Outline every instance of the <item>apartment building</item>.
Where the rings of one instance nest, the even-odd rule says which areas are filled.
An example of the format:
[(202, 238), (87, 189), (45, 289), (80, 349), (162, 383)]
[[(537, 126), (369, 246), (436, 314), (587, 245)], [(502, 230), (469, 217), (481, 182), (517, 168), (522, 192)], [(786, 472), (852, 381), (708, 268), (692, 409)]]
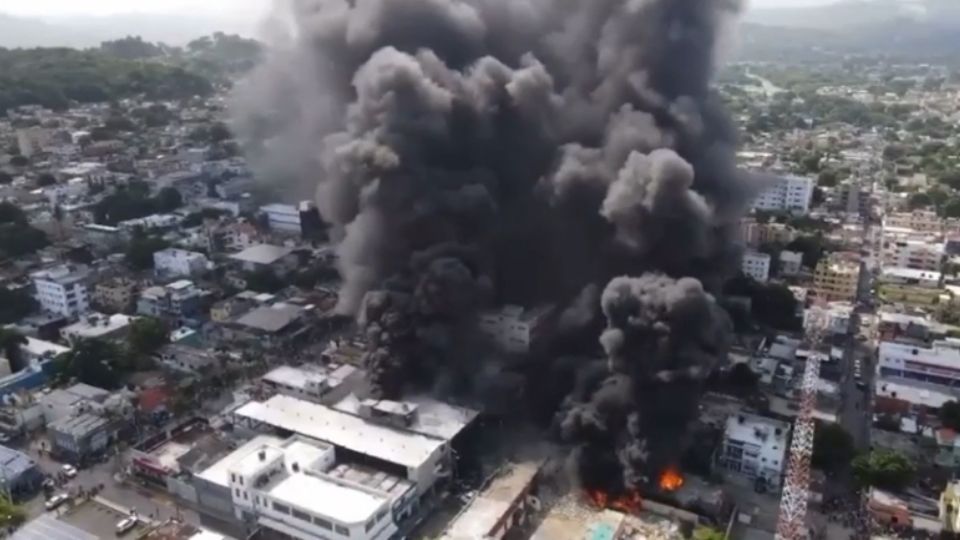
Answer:
[(35, 273), (31, 276), (35, 289), (35, 297), (44, 311), (55, 313), (71, 318), (79, 316), (90, 309), (90, 298), (89, 287), (90, 273), (87, 267), (66, 265)]
[(731, 473), (745, 476), (764, 489), (774, 491), (779, 490), (786, 463), (786, 454), (788, 446), (789, 423), (757, 415), (742, 412), (736, 415), (731, 415), (727, 420), (718, 461), (720, 467)]
[(173, 248), (168, 248), (154, 253), (153, 257), (154, 261), (154, 268), (157, 275), (167, 277), (190, 277), (203, 273), (208, 269), (210, 262), (204, 254), (198, 252), (194, 252)]
[(883, 221), (883, 228), (909, 229), (921, 233), (931, 233), (938, 234), (942, 232), (943, 228), (943, 222), (938, 215), (934, 211), (926, 210), (916, 210), (911, 212), (891, 213), (884, 216)]
[(884, 268), (903, 268), (936, 272), (940, 271), (945, 252), (944, 242), (935, 242), (924, 240), (891, 239), (885, 238), (883, 243), (882, 258), (882, 264)]
[(813, 290), (818, 298), (829, 302), (836, 301), (843, 301), (852, 302), (856, 300), (858, 291), (861, 267), (860, 263), (844, 260), (838, 257), (828, 257), (821, 260), (815, 269), (814, 276)]
[(794, 176), (780, 177), (774, 181), (773, 185), (761, 193), (754, 202), (754, 208), (758, 210), (773, 211), (787, 211), (797, 213), (805, 213), (809, 211), (814, 187), (814, 179)]
[(764, 283), (768, 281), (769, 277), (771, 258), (770, 254), (755, 252), (748, 252), (743, 255), (741, 266), (741, 270), (744, 275), (748, 276), (757, 281)]
[(94, 289), (93, 296), (93, 301), (96, 305), (108, 310), (120, 312), (125, 311), (133, 306), (138, 288), (138, 283), (132, 279), (118, 277), (110, 279), (97, 283)]

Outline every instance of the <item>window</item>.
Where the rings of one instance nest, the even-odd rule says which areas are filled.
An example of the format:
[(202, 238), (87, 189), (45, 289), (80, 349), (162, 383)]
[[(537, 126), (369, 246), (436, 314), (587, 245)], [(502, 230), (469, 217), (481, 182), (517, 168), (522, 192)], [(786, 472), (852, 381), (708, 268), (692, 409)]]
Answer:
[(333, 526), (331, 522), (315, 516), (313, 516), (313, 523), (322, 528), (329, 530), (333, 530)]
[(240, 490), (239, 488), (235, 488), (235, 496), (238, 498), (240, 498)]
[(365, 526), (365, 531), (368, 532), (372, 529), (375, 523), (376, 522), (372, 519), (366, 523)]
[(245, 490), (242, 494), (244, 500), (248, 500), (248, 495), (246, 491)]
[[(242, 476), (240, 477), (239, 478), (239, 483), (241, 486), (244, 485), (244, 480)], [(182, 361), (181, 364), (182, 365), (183, 365)]]
[(230, 474), (231, 482), (235, 483), (236, 481), (237, 483), (237, 479), (235, 474), (233, 473)]
[(285, 505), (275, 502), (273, 502), (272, 506), (275, 511), (286, 514), (290, 514), (291, 508)]
[(336, 532), (344, 536), (350, 536), (350, 531), (348, 528), (340, 526), (341, 525), (335, 525), (335, 528)]
[(311, 516), (306, 513), (296, 509), (292, 509), (291, 515), (296, 518), (306, 522), (311, 522)]

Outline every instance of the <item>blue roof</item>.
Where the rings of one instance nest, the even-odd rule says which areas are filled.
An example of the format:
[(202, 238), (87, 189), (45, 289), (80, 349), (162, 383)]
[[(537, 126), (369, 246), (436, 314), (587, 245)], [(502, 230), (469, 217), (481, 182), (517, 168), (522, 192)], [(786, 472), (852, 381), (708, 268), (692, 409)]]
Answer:
[(19, 451), (4, 446), (0, 446), (0, 469), (4, 478), (13, 481), (36, 466), (34, 460), (27, 455)]

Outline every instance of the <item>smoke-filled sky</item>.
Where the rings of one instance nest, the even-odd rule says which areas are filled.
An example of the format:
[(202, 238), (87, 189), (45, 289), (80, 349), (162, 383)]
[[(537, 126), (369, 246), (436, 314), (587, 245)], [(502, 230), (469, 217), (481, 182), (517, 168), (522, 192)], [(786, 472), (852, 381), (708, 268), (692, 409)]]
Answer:
[[(73, 14), (94, 15), (107, 15), (136, 12), (149, 13), (196, 13), (198, 10), (205, 13), (229, 13), (234, 16), (237, 12), (248, 13), (255, 17), (264, 11), (269, 3), (267, 0), (85, 0), (81, 2), (74, 0), (34, 0), (27, 2), (16, 0), (0, 0), (0, 13), (33, 16), (56, 16)], [(832, 2), (836, 0), (750, 0), (750, 7), (768, 8), (819, 5)]]

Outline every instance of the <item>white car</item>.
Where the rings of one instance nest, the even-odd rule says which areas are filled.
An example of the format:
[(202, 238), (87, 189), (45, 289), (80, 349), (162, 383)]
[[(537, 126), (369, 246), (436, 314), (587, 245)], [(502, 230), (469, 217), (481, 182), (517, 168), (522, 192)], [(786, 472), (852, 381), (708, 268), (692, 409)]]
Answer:
[(69, 464), (63, 465), (61, 470), (67, 478), (75, 478), (78, 473), (77, 469), (73, 466)]
[(116, 524), (116, 532), (118, 536), (127, 533), (138, 525), (139, 521), (136, 516), (130, 516), (123, 519)]
[(69, 495), (65, 493), (61, 493), (55, 495), (45, 502), (45, 506), (46, 510), (53, 510), (57, 508), (66, 502), (70, 499)]

